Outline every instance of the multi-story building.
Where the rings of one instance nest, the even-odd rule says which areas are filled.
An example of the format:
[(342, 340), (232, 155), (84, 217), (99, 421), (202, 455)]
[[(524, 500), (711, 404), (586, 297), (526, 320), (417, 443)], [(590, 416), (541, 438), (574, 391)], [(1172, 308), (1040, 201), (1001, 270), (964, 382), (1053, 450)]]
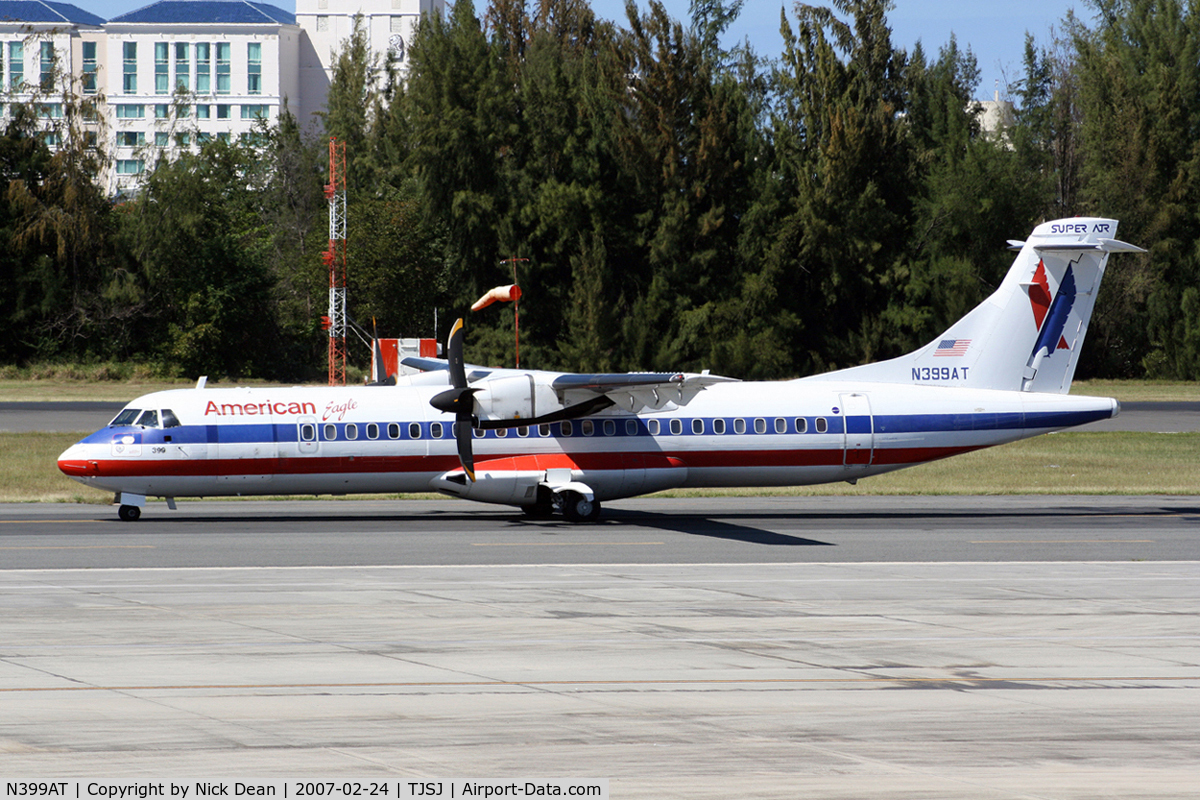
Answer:
[(114, 194), (133, 188), (148, 159), (194, 147), (211, 138), (230, 139), (251, 134), (261, 120), (274, 124), (285, 107), (307, 127), (324, 106), (337, 51), (353, 30), (354, 18), (361, 14), (372, 48), (381, 60), (391, 58), (403, 69), (407, 47), (422, 13), (441, 13), (444, 0), (296, 0), (296, 14), (267, 3), (248, 0), (162, 0), (106, 21), (75, 6), (46, 0), (0, 0), (0, 69), (4, 89), (13, 101), (37, 100), (44, 116), (62, 112), (53, 95), (63, 89), (48, 86), (55, 64), (77, 93), (103, 98), (104, 124), (113, 161), (108, 184)]

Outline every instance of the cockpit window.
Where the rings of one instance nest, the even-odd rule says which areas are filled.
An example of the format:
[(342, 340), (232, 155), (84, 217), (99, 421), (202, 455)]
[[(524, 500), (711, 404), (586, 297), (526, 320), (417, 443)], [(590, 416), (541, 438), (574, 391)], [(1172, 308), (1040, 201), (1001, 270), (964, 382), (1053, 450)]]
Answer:
[(158, 411), (153, 409), (144, 411), (135, 424), (145, 427), (158, 427)]
[(162, 409), (162, 424), (164, 428), (180, 427), (181, 423), (171, 409)]
[(121, 412), (110, 422), (110, 426), (126, 426), (134, 424), (134, 420), (142, 413), (141, 409), (126, 408)]

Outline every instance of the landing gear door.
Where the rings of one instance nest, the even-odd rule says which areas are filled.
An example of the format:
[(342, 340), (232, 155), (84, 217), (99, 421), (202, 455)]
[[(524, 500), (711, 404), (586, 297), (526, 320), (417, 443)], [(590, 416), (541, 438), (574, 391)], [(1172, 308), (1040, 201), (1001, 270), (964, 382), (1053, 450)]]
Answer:
[(873, 420), (869, 399), (865, 394), (852, 393), (840, 395), (844, 427), (844, 464), (847, 468), (864, 467), (870, 465), (873, 459)]

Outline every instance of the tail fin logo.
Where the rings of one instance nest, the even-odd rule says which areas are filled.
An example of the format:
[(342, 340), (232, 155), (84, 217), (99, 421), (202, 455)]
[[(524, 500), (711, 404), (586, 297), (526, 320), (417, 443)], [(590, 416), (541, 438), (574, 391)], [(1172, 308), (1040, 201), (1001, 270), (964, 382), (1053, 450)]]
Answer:
[(1039, 260), (1033, 279), (1032, 284), (1029, 288), (1029, 297), (1034, 317), (1036, 329), (1040, 331), (1051, 304), (1051, 294), (1043, 260)]
[(1056, 296), (1051, 301), (1048, 282), (1043, 262), (1039, 261), (1029, 293), (1034, 315), (1039, 331), (1031, 356), (1044, 349), (1047, 356), (1058, 350), (1070, 350), (1070, 346), (1064, 336), (1065, 327), (1076, 298), (1076, 286), (1073, 265), (1068, 267)]

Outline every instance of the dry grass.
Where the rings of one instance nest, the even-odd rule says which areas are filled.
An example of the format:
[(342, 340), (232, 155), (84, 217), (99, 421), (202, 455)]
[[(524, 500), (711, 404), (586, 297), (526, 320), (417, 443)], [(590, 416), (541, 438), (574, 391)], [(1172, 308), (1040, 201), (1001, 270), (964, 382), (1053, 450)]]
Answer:
[[(1200, 433), (1064, 432), (1029, 439), (867, 479), (853, 486), (843, 483), (775, 490), (755, 489), (735, 492), (751, 495), (923, 495), (950, 494), (995, 495), (1006, 494), (1200, 494)], [(675, 493), (676, 497), (688, 494), (682, 490)]]
[[(1068, 432), (1044, 436), (864, 480), (854, 486), (844, 483), (798, 488), (727, 490), (680, 490), (663, 493), (667, 496), (766, 495), (1064, 494), (1200, 494), (1200, 433)], [(109, 503), (112, 494), (81, 486), (58, 472), (56, 457), (84, 434), (42, 433), (0, 433), (0, 502), (64, 502)]]
[(50, 502), (109, 503), (113, 497), (112, 493), (99, 491), (82, 485), (66, 477), (57, 469), (57, 457), (69, 446), (83, 437), (86, 433), (1, 433), (0, 438), (0, 502)]
[(1114, 397), (1122, 402), (1171, 401), (1200, 401), (1200, 382), (1161, 381), (1153, 380), (1089, 380), (1073, 382), (1069, 394)]

